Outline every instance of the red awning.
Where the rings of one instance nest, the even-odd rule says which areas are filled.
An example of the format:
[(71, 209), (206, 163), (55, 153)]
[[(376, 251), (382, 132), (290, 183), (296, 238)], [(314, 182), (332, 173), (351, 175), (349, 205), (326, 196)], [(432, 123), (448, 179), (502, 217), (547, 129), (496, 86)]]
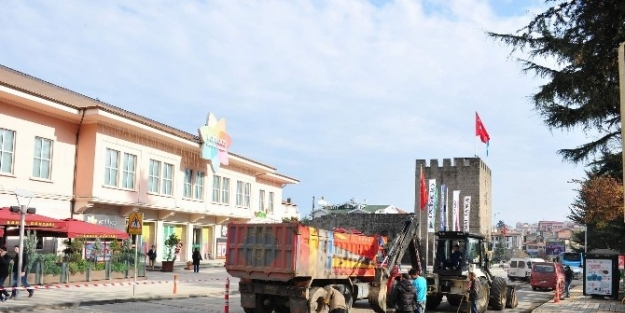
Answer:
[[(25, 214), (25, 227), (52, 228), (61, 228), (66, 227), (67, 222), (60, 220), (36, 214)], [(20, 216), (18, 213), (14, 213), (10, 212), (9, 208), (5, 207), (0, 209), (0, 226), (14, 226), (19, 227), (20, 223)]]
[[(126, 232), (111, 228), (74, 219), (65, 219), (61, 221), (66, 222), (67, 227), (57, 228), (47, 228), (31, 227), (26, 229), (37, 231), (37, 235), (43, 237), (79, 238), (127, 239), (130, 237)], [(12, 229), (6, 232), (8, 236), (16, 236), (19, 234), (17, 229)]]

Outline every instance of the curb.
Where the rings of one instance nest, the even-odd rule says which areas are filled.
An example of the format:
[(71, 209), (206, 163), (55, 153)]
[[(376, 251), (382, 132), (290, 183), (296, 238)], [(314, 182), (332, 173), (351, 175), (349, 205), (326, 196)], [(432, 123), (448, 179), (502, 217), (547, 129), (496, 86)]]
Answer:
[[(21, 312), (34, 312), (42, 310), (59, 309), (70, 309), (82, 307), (111, 304), (152, 301), (177, 299), (210, 297), (213, 296), (224, 295), (224, 292), (216, 291), (218, 292), (212, 292), (197, 294), (178, 295), (158, 296), (138, 296), (133, 298), (119, 299), (107, 299), (83, 301), (67, 302), (52, 304), (42, 304), (30, 305), (19, 307), (1, 308), (0, 312), (4, 313)], [(240, 294), (239, 291), (231, 291), (229, 295), (236, 295)]]

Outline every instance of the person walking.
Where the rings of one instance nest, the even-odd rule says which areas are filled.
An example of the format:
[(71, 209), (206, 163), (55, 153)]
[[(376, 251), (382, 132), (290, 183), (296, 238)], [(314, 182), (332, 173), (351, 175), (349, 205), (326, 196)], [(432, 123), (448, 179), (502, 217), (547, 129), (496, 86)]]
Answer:
[(415, 308), (416, 304), (416, 291), (408, 273), (402, 273), (400, 280), (392, 291), (390, 303), (393, 304), (396, 310), (395, 313), (414, 313)]
[(192, 254), (192, 257), (193, 269), (195, 273), (199, 273), (199, 270), (200, 262), (202, 259), (201, 255), (198, 248), (195, 248)]
[(478, 288), (476, 278), (476, 276), (474, 272), (469, 272), (469, 279), (470, 279), (468, 288), (469, 300), (471, 308), (471, 312), (469, 313), (478, 313), (477, 304), (477, 294)]
[(147, 253), (149, 261), (149, 266), (150, 266), (152, 270), (154, 270), (154, 266), (155, 260), (157, 256), (157, 251), (156, 253), (155, 245), (152, 245), (151, 248)]
[(565, 298), (569, 298), (570, 296), (570, 288), (572, 281), (574, 277), (574, 273), (570, 267), (571, 266), (566, 266), (564, 274), (565, 274)]
[(340, 292), (331, 285), (328, 285), (324, 287), (327, 293), (325, 297), (324, 303), (329, 307), (329, 313), (347, 313), (347, 308), (345, 298)]
[[(17, 287), (17, 282), (18, 278), (21, 278), (21, 283), (22, 287), (26, 288), (29, 294), (28, 298), (33, 297), (34, 291), (28, 283), (27, 280), (27, 276), (28, 254), (19, 252), (19, 245), (14, 246), (15, 255), (13, 261), (13, 271), (12, 275), (13, 283), (13, 287)], [(17, 290), (18, 289), (14, 288), (11, 293), (10, 299), (15, 299), (17, 295)], [(22, 268), (18, 270), (19, 258), (22, 257)]]
[(409, 270), (409, 275), (412, 279), (413, 284), (415, 288), (415, 293), (416, 297), (415, 304), (416, 308), (415, 313), (425, 313), (427, 294), (427, 283), (426, 279), (422, 276), (420, 270), (414, 269), (415, 268)]
[(11, 259), (7, 252), (6, 246), (5, 247), (0, 248), (0, 288), (2, 288), (0, 296), (0, 301), (3, 302), (8, 299), (10, 295), (4, 287), (4, 284), (9, 274), (9, 266)]

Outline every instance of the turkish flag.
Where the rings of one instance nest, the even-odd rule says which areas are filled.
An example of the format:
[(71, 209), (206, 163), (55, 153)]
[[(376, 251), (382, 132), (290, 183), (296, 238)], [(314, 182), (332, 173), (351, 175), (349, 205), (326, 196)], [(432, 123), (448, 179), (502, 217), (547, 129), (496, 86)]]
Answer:
[(476, 125), (475, 136), (479, 136), (481, 141), (484, 143), (488, 143), (490, 139), (490, 137), (479, 116), (477, 112), (475, 114), (476, 121)]
[(424, 211), (427, 205), (428, 201), (428, 193), (423, 172), (423, 170), (421, 167), (420, 176), (420, 208), (423, 212)]

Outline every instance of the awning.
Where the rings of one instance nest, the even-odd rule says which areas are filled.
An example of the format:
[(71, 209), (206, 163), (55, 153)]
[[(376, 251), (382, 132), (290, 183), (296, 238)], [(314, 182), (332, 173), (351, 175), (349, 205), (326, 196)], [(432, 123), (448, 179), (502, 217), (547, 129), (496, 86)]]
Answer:
[[(25, 214), (25, 227), (52, 228), (61, 228), (66, 227), (67, 222), (60, 220), (41, 215), (35, 214)], [(5, 208), (0, 208), (0, 226), (13, 226), (20, 227), (20, 215), (17, 213), (11, 213), (8, 207), (3, 207)]]
[[(63, 222), (66, 222), (66, 226), (59, 228), (50, 228), (30, 227), (26, 229), (30, 231), (37, 231), (37, 235), (43, 237), (77, 238), (91, 238), (114, 239), (128, 239), (129, 235), (126, 232), (111, 228), (74, 219), (64, 219)], [(19, 229), (12, 229), (6, 232), (8, 236), (15, 236), (19, 235)]]

